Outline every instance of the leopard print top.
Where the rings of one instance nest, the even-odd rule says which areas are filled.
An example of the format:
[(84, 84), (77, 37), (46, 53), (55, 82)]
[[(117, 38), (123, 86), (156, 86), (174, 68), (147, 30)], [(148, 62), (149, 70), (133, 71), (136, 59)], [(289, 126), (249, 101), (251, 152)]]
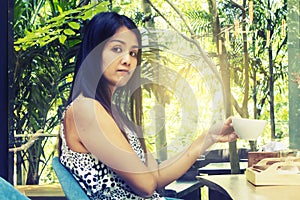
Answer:
[[(64, 135), (64, 130), (63, 123), (61, 123), (60, 134), (62, 141), (60, 161), (72, 174), (86, 193), (89, 198), (94, 200), (98, 199), (105, 200), (124, 200), (133, 199), (140, 200), (144, 199), (155, 200), (159, 199), (160, 200), (165, 198), (159, 196), (159, 194), (155, 192), (152, 196), (148, 198), (144, 198), (137, 196), (127, 184), (113, 171), (107, 166), (99, 160), (91, 153), (83, 153), (72, 151), (67, 145)], [(133, 149), (140, 158), (142, 162), (145, 162), (145, 155), (140, 143), (136, 134), (128, 129), (127, 130), (127, 135), (130, 143)]]

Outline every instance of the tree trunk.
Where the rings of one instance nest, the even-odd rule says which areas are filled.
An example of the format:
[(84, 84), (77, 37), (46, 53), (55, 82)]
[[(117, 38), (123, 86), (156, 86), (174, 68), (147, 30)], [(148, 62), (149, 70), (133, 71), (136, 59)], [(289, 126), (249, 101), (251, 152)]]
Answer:
[[(215, 0), (208, 0), (209, 8), (212, 18), (211, 18), (213, 30), (213, 33), (217, 48), (219, 58), (220, 62), (220, 66), (222, 79), (224, 85), (225, 95), (225, 113), (226, 117), (228, 117), (232, 115), (231, 91), (230, 86), (230, 65), (228, 61), (227, 51), (222, 38), (221, 35), (221, 31), (219, 18), (217, 9), (216, 2)], [(237, 152), (236, 143), (236, 141), (234, 142), (229, 143), (230, 159), (231, 169), (231, 173), (235, 174), (240, 172), (239, 159)]]
[[(155, 142), (156, 146), (157, 160), (162, 161), (166, 160), (168, 156), (167, 153), (167, 142), (166, 138), (165, 121), (165, 102), (164, 93), (159, 85), (155, 89), (154, 93), (156, 94), (156, 98), (154, 113), (155, 111), (155, 133), (157, 137)], [(155, 28), (153, 19), (152, 18), (151, 6), (149, 4), (147, 0), (143, 0), (143, 9), (145, 14), (145, 18), (149, 20), (145, 21), (146, 27), (149, 27), (153, 29)], [(155, 80), (160, 80), (159, 66), (154, 67), (154, 69), (159, 69), (154, 71)], [(152, 50), (153, 54), (156, 58), (156, 60), (159, 60), (159, 52), (156, 50)], [(151, 33), (151, 37), (156, 37), (156, 35), (152, 34)], [(157, 65), (156, 63), (152, 63), (151, 65)], [(155, 39), (151, 41), (156, 41)]]
[(38, 139), (40, 140), (36, 140), (35, 142), (27, 151), (30, 162), (29, 161), (27, 176), (26, 185), (38, 185), (39, 183), (39, 167), (40, 159), (42, 151), (39, 149), (42, 149), (41, 142), (42, 144), (42, 139)]
[(274, 104), (274, 82), (273, 67), (273, 63), (272, 48), (271, 43), (269, 47), (268, 46), (269, 62), (269, 71), (270, 75), (269, 82), (269, 96), (270, 100), (269, 101), (270, 109), (270, 113), (271, 137), (274, 140), (276, 136), (275, 133), (275, 121)]
[[(244, 97), (242, 107), (243, 113), (243, 117), (248, 118), (249, 118), (248, 107), (249, 88), (249, 58), (247, 41), (246, 24), (247, 23), (242, 23), (242, 27), (243, 45), (244, 63), (244, 68), (245, 84)], [(246, 13), (245, 9), (242, 9), (242, 13), (243, 21), (246, 21)], [(246, 0), (243, 0), (243, 8), (247, 7), (246, 6)]]
[[(258, 66), (256, 59), (254, 62), (254, 66), (252, 66), (253, 68), (252, 67), (253, 79), (253, 116), (256, 120), (258, 118), (258, 114), (257, 105), (258, 101), (257, 100), (257, 82), (256, 71), (258, 67), (257, 64)], [(250, 146), (250, 150), (253, 151), (257, 151), (257, 141), (249, 141)], [(255, 47), (255, 42), (253, 42), (252, 44), (253, 46), (253, 50)], [(252, 41), (254, 41), (253, 39)]]
[[(246, 24), (244, 23), (243, 22), (242, 26), (243, 44), (244, 61), (244, 65), (245, 85), (244, 97), (243, 101), (242, 108), (243, 113), (242, 116), (246, 118), (249, 118), (248, 106), (249, 88), (250, 90), (249, 84), (250, 86), (249, 73), (249, 57), (247, 41), (248, 41), (247, 37), (246, 28)], [(258, 143), (255, 141), (249, 141), (250, 149), (252, 151), (256, 151), (257, 149), (256, 144)], [(242, 10), (243, 21), (246, 21), (246, 11), (247, 10), (243, 9)], [(247, 8), (246, 7), (247, 0), (243, 0), (243, 8)], [(256, 109), (254, 109), (254, 118), (257, 118), (256, 111)], [(256, 105), (256, 95), (254, 98), (254, 105)], [(254, 85), (255, 83), (256, 85), (256, 80), (254, 80)], [(254, 78), (255, 76), (255, 71), (254, 73)], [(255, 84), (254, 87), (255, 88), (256, 88)]]
[[(274, 80), (273, 67), (273, 63), (272, 46), (271, 37), (273, 30), (271, 30), (271, 15), (268, 20), (267, 31), (269, 31), (269, 34), (267, 34), (267, 41), (269, 41), (269, 45), (267, 42), (268, 47), (268, 51), (269, 67), (269, 72), (270, 76), (269, 81), (269, 98), (270, 112), (271, 138), (272, 139), (274, 140), (276, 136), (275, 135), (275, 123), (274, 104)], [(268, 2), (268, 10), (271, 10), (270, 4), (270, 0)]]

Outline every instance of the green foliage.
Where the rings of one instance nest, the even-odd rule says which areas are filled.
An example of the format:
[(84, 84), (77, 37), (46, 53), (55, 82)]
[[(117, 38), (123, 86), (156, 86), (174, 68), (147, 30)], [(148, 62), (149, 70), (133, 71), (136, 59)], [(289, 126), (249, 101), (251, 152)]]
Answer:
[[(15, 50), (18, 51), (21, 49), (25, 52), (28, 47), (38, 46), (42, 47), (50, 43), (58, 38), (63, 45), (68, 36), (73, 36), (80, 33), (77, 33), (81, 26), (80, 23), (86, 20), (91, 18), (95, 13), (102, 12), (107, 10), (107, 2), (103, 2), (96, 5), (90, 4), (85, 6), (70, 10), (64, 11), (61, 9), (59, 9), (59, 15), (50, 19), (46, 21), (44, 25), (38, 28), (31, 31), (25, 29), (25, 37), (19, 38), (15, 43)], [(60, 8), (59, 6), (56, 7)]]
[(196, 37), (202, 37), (208, 34), (210, 31), (212, 27), (211, 28), (210, 17), (211, 17), (210, 14), (203, 10), (189, 10), (191, 11), (187, 11), (186, 14), (187, 17), (191, 23), (191, 27), (192, 27), (194, 32), (199, 36)]
[[(77, 7), (76, 0), (71, 2), (67, 1), (16, 1), (15, 8), (15, 41), (14, 45), (16, 64), (13, 69), (14, 73), (13, 82), (10, 87), (13, 88), (14, 106), (13, 116), (10, 116), (14, 122), (12, 129), (13, 134), (33, 134), (41, 129), (44, 133), (46, 137), (42, 137), (35, 142), (29, 149), (18, 153), (18, 161), (17, 165), (18, 175), (18, 184), (24, 184), (22, 180), (26, 180), (26, 184), (38, 184), (41, 176), (45, 170), (49, 173), (49, 162), (56, 151), (55, 147), (49, 148), (49, 143), (53, 145), (53, 140), (46, 135), (52, 133), (58, 133), (58, 126), (61, 119), (63, 110), (66, 103), (72, 79), (73, 68), (75, 63), (75, 57), (81, 38), (81, 34), (84, 23), (97, 13), (108, 10), (109, 2), (91, 3)], [(19, 146), (30, 139), (30, 136), (10, 141), (14, 146)], [(27, 178), (22, 177), (23, 171), (27, 172)], [(45, 177), (54, 177), (46, 173)]]
[[(270, 96), (270, 71), (269, 73), (270, 61), (273, 65), (273, 83), (275, 87), (275, 112), (278, 119), (278, 132), (287, 131), (284, 125), (280, 125), (282, 121), (287, 122), (287, 118), (281, 113), (286, 113), (287, 107), (287, 99), (281, 96), (286, 96), (287, 90), (286, 82), (288, 65), (287, 64), (287, 36), (282, 33), (286, 31), (282, 23), (286, 20), (287, 10), (287, 2), (284, 0), (280, 1), (258, 0), (254, 0), (253, 22), (249, 24), (249, 8), (248, 4), (244, 9), (248, 17), (243, 22), (242, 15), (242, 10), (235, 4), (229, 1), (223, 1), (219, 2), (219, 12), (222, 23), (222, 27), (225, 33), (226, 28), (229, 29), (228, 38), (223, 37), (224, 41), (229, 45), (226, 46), (229, 56), (231, 65), (232, 87), (234, 92), (234, 96), (241, 102), (241, 98), (245, 88), (244, 61), (243, 56), (244, 52), (243, 47), (243, 41), (241, 29), (237, 30), (241, 32), (236, 36), (234, 23), (237, 19), (240, 23), (240, 27), (246, 24), (246, 35), (248, 39), (247, 43), (250, 62), (250, 69), (249, 71), (251, 80), (250, 84), (251, 90), (249, 98), (250, 102), (254, 104), (254, 109), (248, 108), (248, 112), (255, 118), (270, 119), (270, 112), (269, 108)], [(273, 50), (272, 54), (273, 56), (271, 62), (268, 50), (271, 44)], [(286, 112), (281, 112), (276, 108), (279, 107)]]
[[(224, 44), (225, 49), (223, 49), (227, 55), (230, 67), (231, 85), (231, 89), (238, 106), (242, 107), (242, 105), (245, 97), (250, 104), (242, 109), (237, 108), (235, 113), (252, 118), (260, 118), (270, 120), (270, 80), (269, 63), (272, 62), (274, 70), (272, 74), (274, 87), (275, 101), (276, 132), (280, 135), (282, 131), (286, 137), (287, 131), (287, 112), (288, 114), (287, 97), (287, 46), (286, 27), (283, 25), (286, 19), (287, 11), (286, 7), (287, 3), (285, 0), (280, 1), (258, 0), (254, 0), (254, 18), (252, 23), (250, 23), (249, 12), (249, 1), (243, 1), (243, 5), (238, 5), (242, 1), (236, 2), (226, 0), (215, 2), (218, 10), (219, 20), (221, 26), (220, 39)], [(157, 1), (151, 1), (152, 5), (162, 14), (166, 21), (181, 31), (182, 34), (188, 33), (185, 23), (190, 24), (195, 35), (192, 35), (201, 42), (201, 46), (211, 55), (215, 62), (219, 65), (220, 63), (216, 56), (219, 52), (217, 51), (218, 45), (213, 44), (215, 37), (212, 33), (211, 19), (216, 17), (205, 11), (205, 4), (199, 2), (197, 6), (185, 6), (191, 4), (180, 1), (174, 2), (175, 7), (185, 14), (186, 21), (178, 20), (178, 15), (170, 7), (167, 2)], [(249, 70), (248, 74), (250, 78), (249, 84), (250, 88), (249, 95), (245, 96), (246, 86), (244, 53), (249, 55)], [(167, 27), (158, 17), (156, 13), (156, 27)], [(269, 139), (262, 142), (269, 141), (270, 128), (267, 128), (263, 136)], [(270, 61), (268, 48), (270, 43), (272, 46), (272, 57)], [(245, 41), (248, 45), (247, 50), (243, 49)], [(239, 21), (239, 27), (234, 26), (236, 21)], [(267, 36), (270, 30), (270, 35), (269, 42)], [(244, 41), (244, 34), (248, 40)], [(242, 26), (245, 26), (245, 30), (242, 30)], [(245, 20), (242, 14), (246, 15)]]

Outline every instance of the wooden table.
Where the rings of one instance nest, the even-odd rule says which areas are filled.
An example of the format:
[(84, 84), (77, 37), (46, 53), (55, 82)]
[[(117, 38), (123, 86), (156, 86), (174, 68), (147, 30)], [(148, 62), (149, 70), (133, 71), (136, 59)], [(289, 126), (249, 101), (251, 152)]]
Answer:
[(43, 199), (52, 200), (64, 200), (66, 199), (65, 196), (64, 192), (63, 192), (60, 184), (50, 184), (48, 185), (19, 185), (15, 186), (15, 188), (28, 197), (33, 200), (39, 200)]
[(222, 200), (226, 199), (243, 200), (293, 200), (300, 199), (300, 186), (255, 186), (246, 180), (246, 177), (243, 173), (238, 175), (215, 175), (201, 176), (197, 176), (198, 180), (203, 184), (209, 187), (209, 190), (212, 190), (214, 192), (209, 193), (210, 199), (217, 200), (222, 199)]

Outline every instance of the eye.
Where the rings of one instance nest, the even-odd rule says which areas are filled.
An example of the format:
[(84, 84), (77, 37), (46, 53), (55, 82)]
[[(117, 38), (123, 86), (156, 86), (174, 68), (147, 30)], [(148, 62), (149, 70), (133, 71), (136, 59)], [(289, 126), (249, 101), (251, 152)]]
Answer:
[(135, 57), (137, 57), (137, 52), (135, 51), (130, 51), (129, 55), (130, 53), (130, 56)]
[(117, 46), (116, 46), (112, 48), (112, 51), (116, 53), (121, 53), (122, 51), (121, 47)]

